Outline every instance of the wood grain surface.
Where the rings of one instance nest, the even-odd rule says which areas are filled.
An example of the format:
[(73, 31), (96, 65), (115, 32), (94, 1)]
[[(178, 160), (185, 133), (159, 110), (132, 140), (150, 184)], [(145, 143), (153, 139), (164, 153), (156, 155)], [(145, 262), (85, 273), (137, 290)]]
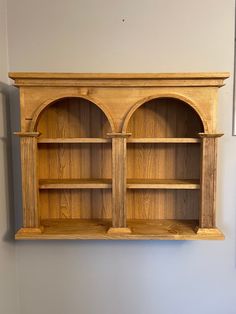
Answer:
[(26, 233), (19, 230), (16, 235), (16, 239), (53, 240), (75, 240), (79, 239), (86, 240), (97, 240), (101, 239), (105, 240), (223, 240), (224, 236), (220, 230), (216, 228), (201, 231), (197, 232), (195, 231), (198, 225), (198, 221), (194, 220), (154, 220), (150, 221), (146, 220), (128, 220), (128, 226), (130, 227), (131, 233), (113, 233), (107, 232), (112, 223), (108, 220), (95, 219), (91, 220), (87, 219), (55, 219), (47, 220), (49, 219), (41, 221), (44, 228), (42, 234), (34, 233)]

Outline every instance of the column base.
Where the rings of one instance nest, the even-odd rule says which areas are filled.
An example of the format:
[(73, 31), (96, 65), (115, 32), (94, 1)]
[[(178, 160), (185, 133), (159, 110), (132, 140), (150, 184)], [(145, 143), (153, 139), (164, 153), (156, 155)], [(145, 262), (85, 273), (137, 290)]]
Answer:
[(125, 234), (129, 233), (128, 234), (132, 233), (131, 229), (127, 227), (120, 227), (118, 228), (112, 227), (108, 229), (107, 233), (110, 234)]
[(224, 239), (224, 234), (217, 228), (206, 228), (196, 227), (195, 232), (199, 235), (206, 236), (219, 237), (220, 239)]
[(19, 234), (41, 234), (43, 232), (44, 228), (43, 226), (38, 227), (40, 228), (36, 228), (26, 227), (22, 228), (16, 233)]

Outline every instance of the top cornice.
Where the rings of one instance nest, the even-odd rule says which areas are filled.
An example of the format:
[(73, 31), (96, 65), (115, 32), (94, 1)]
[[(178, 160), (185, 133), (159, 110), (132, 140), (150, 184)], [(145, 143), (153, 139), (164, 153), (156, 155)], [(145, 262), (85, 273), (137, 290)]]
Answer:
[(224, 85), (224, 80), (228, 78), (230, 74), (227, 72), (212, 72), (190, 73), (59, 73), (37, 72), (10, 72), (9, 77), (15, 81), (15, 86), (96, 86), (100, 87), (115, 86), (124, 86), (131, 87), (135, 86), (144, 87), (155, 87), (202, 86), (211, 86), (220, 87)]

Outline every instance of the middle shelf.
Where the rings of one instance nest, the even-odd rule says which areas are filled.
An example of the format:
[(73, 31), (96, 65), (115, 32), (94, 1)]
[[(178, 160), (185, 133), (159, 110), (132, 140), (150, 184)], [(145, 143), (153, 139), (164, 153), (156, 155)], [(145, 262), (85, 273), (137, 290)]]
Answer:
[(39, 182), (39, 188), (42, 189), (110, 189), (112, 185), (112, 180), (110, 179), (40, 179)]
[[(112, 179), (39, 179), (39, 189), (111, 189), (112, 185)], [(200, 184), (199, 180), (195, 179), (127, 179), (127, 189), (200, 189)]]
[[(181, 144), (188, 143), (192, 144), (201, 142), (201, 139), (199, 138), (188, 137), (184, 138), (177, 138), (172, 137), (163, 138), (159, 137), (152, 138), (150, 137), (140, 138), (131, 137), (127, 139), (127, 143), (133, 143), (131, 144), (137, 143), (141, 143), (145, 144), (146, 142), (147, 144), (154, 143), (152, 144), (164, 143), (168, 144), (169, 143)], [(75, 138), (77, 137), (71, 138), (51, 138), (39, 137), (38, 140), (38, 144), (57, 144), (61, 143), (76, 144), (82, 143), (80, 144), (89, 143), (93, 144), (104, 143), (112, 143), (111, 138)]]
[(195, 179), (127, 179), (127, 188), (130, 189), (200, 189), (200, 184), (199, 180)]

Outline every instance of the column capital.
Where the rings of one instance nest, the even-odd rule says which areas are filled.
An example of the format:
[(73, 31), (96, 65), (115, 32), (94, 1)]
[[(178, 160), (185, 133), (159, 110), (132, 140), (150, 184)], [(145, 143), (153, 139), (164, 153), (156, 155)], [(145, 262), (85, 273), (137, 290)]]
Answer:
[(111, 138), (127, 138), (133, 134), (129, 133), (124, 133), (115, 132), (111, 133), (107, 133), (107, 136)]
[(198, 133), (199, 137), (204, 138), (218, 138), (223, 136), (225, 134), (221, 133)]
[(39, 132), (14, 132), (14, 135), (16, 135), (20, 137), (39, 137), (41, 133)]

